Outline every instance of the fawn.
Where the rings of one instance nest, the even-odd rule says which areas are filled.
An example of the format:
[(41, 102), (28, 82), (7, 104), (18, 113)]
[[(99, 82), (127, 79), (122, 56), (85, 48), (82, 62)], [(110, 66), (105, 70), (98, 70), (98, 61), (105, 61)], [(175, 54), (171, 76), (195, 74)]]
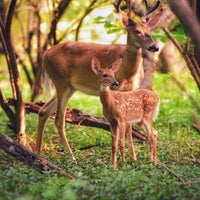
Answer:
[(121, 91), (111, 90), (111, 88), (116, 88), (120, 85), (115, 78), (114, 74), (119, 68), (121, 64), (122, 60), (121, 58), (112, 63), (108, 68), (102, 68), (99, 60), (95, 57), (93, 57), (91, 63), (91, 67), (94, 72), (98, 77), (99, 85), (100, 99), (103, 106), (103, 113), (109, 122), (112, 136), (112, 165), (114, 169), (117, 169), (116, 157), (118, 142), (120, 139), (120, 150), (122, 158), (123, 164), (125, 161), (125, 136), (127, 136), (129, 146), (130, 154), (133, 160), (136, 160), (136, 156), (133, 145), (132, 136), (132, 123), (137, 123), (143, 130), (149, 134), (150, 152), (150, 160), (156, 164), (157, 158), (156, 154), (157, 132), (153, 127), (153, 120), (157, 117), (159, 110), (159, 99), (158, 95), (154, 92), (149, 90), (143, 89), (139, 89), (131, 91)]

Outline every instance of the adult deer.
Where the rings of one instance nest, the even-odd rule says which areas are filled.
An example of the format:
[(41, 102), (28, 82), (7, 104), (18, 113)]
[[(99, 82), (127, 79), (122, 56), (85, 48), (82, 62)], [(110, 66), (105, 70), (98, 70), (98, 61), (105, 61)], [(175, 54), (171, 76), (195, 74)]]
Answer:
[(98, 81), (96, 76), (91, 69), (91, 59), (95, 56), (99, 58), (103, 66), (107, 66), (108, 65), (118, 58), (124, 58), (120, 68), (116, 74), (116, 77), (120, 84), (119, 90), (130, 90), (135, 89), (134, 82), (138, 70), (141, 72), (142, 59), (141, 48), (146, 49), (153, 52), (158, 51), (158, 48), (150, 35), (151, 27), (160, 20), (158, 15), (150, 15), (159, 5), (160, 0), (155, 6), (151, 7), (147, 6), (147, 11), (141, 22), (136, 22), (126, 14), (119, 8), (120, 19), (123, 26), (127, 31), (128, 34), (127, 39), (127, 45), (119, 45), (115, 44), (107, 45), (90, 43), (76, 42), (66, 42), (54, 46), (45, 52), (43, 58), (43, 68), (55, 85), (56, 91), (55, 95), (40, 109), (39, 113), (38, 128), (38, 132), (36, 144), (36, 152), (40, 154), (44, 130), (48, 117), (57, 110), (55, 122), (65, 148), (70, 152), (73, 160), (75, 159), (65, 134), (65, 123), (64, 119), (66, 106), (69, 99), (77, 89), (78, 90), (91, 95), (99, 95), (98, 85)]
[(110, 127), (112, 136), (112, 164), (114, 169), (117, 169), (116, 158), (117, 148), (118, 144), (118, 140), (120, 140), (120, 149), (123, 163), (125, 160), (125, 135), (127, 136), (129, 143), (130, 154), (133, 160), (136, 160), (136, 156), (133, 145), (132, 136), (132, 123), (137, 123), (144, 131), (148, 133), (149, 137), (150, 147), (150, 158), (152, 162), (156, 163), (157, 158), (156, 153), (157, 131), (152, 127), (153, 121), (157, 116), (159, 109), (159, 99), (158, 95), (154, 92), (149, 90), (143, 89), (137, 89), (133, 91), (116, 91), (109, 89), (112, 87), (118, 87), (119, 85), (114, 76), (114, 73), (118, 71), (120, 67), (122, 59), (119, 59), (112, 64), (107, 68), (101, 68), (101, 65), (98, 59), (94, 57), (91, 63), (91, 67), (94, 72), (98, 77), (99, 83), (100, 99), (103, 106), (103, 111), (104, 115), (110, 123)]

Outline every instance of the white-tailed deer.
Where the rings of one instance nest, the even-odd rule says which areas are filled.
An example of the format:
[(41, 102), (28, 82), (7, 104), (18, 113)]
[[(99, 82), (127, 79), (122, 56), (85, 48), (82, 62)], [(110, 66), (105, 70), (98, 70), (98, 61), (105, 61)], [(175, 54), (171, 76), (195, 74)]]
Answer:
[(107, 68), (101, 68), (101, 65), (98, 59), (94, 57), (91, 63), (91, 67), (94, 72), (98, 77), (99, 84), (100, 98), (101, 102), (103, 106), (103, 113), (109, 122), (112, 136), (112, 164), (114, 169), (118, 168), (117, 167), (116, 160), (116, 156), (118, 144), (118, 140), (120, 140), (120, 149), (123, 163), (125, 160), (125, 136), (127, 136), (129, 143), (130, 154), (133, 160), (136, 160), (136, 156), (133, 145), (132, 136), (132, 124), (137, 123), (144, 131), (148, 133), (149, 137), (150, 149), (150, 160), (156, 164), (157, 159), (156, 154), (157, 132), (153, 127), (153, 120), (157, 117), (159, 109), (159, 99), (158, 95), (154, 92), (149, 90), (143, 89), (137, 89), (133, 91), (116, 91), (109, 89), (112, 87), (118, 87), (119, 85), (118, 81), (115, 79), (114, 74), (119, 70), (122, 60), (123, 59), (119, 59), (112, 64)]
[(36, 144), (36, 152), (40, 154), (44, 130), (48, 117), (57, 110), (55, 122), (64, 146), (70, 153), (72, 155), (72, 159), (75, 159), (65, 134), (65, 123), (64, 119), (66, 106), (69, 99), (77, 89), (78, 90), (91, 95), (99, 95), (98, 85), (98, 81), (96, 76), (91, 69), (91, 59), (95, 56), (99, 58), (103, 66), (107, 66), (115, 60), (119, 58), (123, 58), (121, 66), (116, 75), (117, 80), (120, 83), (119, 90), (130, 90), (135, 89), (134, 83), (138, 69), (141, 74), (142, 61), (141, 48), (146, 49), (153, 52), (158, 51), (158, 48), (150, 35), (151, 27), (160, 20), (158, 15), (148, 15), (152, 12), (159, 6), (159, 2), (154, 7), (148, 7), (147, 14), (143, 18), (142, 22), (136, 22), (125, 13), (119, 9), (119, 13), (122, 25), (126, 29), (128, 34), (127, 39), (127, 45), (119, 45), (115, 44), (107, 45), (90, 43), (76, 42), (67, 42), (56, 45), (46, 51), (43, 57), (43, 68), (54, 84), (56, 91), (55, 95), (40, 109), (39, 113), (38, 128), (38, 132)]

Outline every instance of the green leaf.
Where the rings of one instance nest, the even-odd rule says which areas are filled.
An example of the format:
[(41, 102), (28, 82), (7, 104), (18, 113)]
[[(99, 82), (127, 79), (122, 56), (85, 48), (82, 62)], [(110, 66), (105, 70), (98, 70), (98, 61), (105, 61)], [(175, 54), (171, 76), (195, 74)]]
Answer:
[(93, 21), (94, 23), (99, 24), (105, 23), (105, 17), (100, 16), (96, 17)]
[(187, 38), (185, 34), (184, 29), (182, 25), (183, 24), (180, 24), (174, 28), (172, 32), (172, 33), (176, 40), (180, 42), (181, 43), (185, 43)]

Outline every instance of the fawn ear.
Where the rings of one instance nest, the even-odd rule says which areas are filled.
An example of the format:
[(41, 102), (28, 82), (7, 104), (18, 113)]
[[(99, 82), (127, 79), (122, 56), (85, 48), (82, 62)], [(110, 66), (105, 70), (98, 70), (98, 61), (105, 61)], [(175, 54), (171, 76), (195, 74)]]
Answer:
[(100, 61), (95, 57), (93, 57), (91, 61), (91, 67), (92, 69), (96, 75), (99, 75), (100, 71), (101, 73), (101, 68)]
[(114, 72), (114, 73), (118, 71), (122, 63), (122, 58), (120, 58), (118, 59), (112, 63), (112, 65), (108, 68)]

